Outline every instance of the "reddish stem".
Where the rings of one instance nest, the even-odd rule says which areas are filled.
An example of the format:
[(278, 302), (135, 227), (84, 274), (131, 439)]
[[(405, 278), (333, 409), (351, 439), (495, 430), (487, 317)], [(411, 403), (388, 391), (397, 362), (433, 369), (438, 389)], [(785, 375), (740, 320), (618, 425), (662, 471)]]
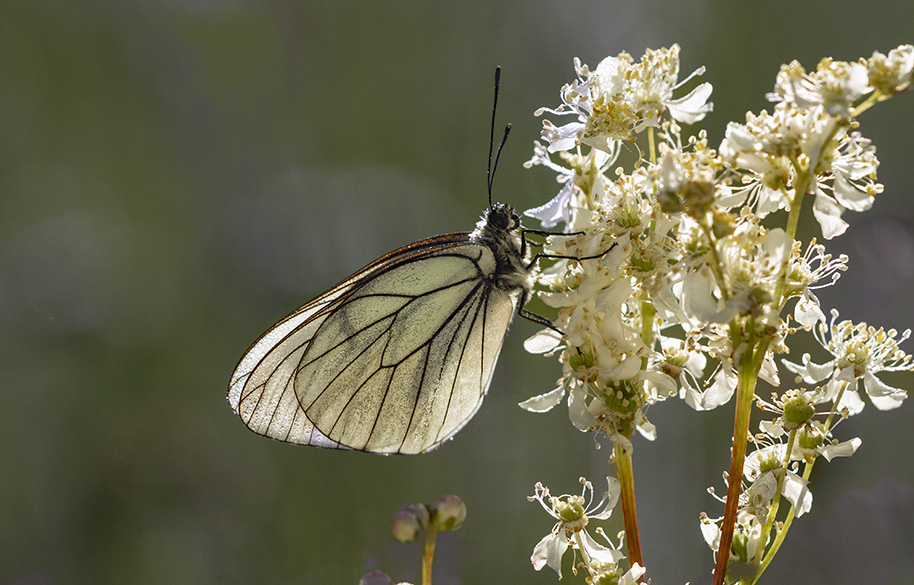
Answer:
[(629, 453), (618, 445), (614, 445), (614, 450), (616, 461), (618, 478), (621, 486), (621, 498), (626, 543), (630, 565), (638, 564), (644, 567), (639, 533), (635, 497), (632, 460)]
[(746, 454), (751, 411), (754, 399), (754, 393), (759, 371), (768, 345), (767, 340), (763, 340), (752, 355), (746, 356), (738, 376), (737, 396), (730, 470), (728, 478), (728, 488), (724, 516), (721, 526), (721, 535), (712, 585), (724, 585), (739, 506), (739, 497), (741, 492), (743, 471)]

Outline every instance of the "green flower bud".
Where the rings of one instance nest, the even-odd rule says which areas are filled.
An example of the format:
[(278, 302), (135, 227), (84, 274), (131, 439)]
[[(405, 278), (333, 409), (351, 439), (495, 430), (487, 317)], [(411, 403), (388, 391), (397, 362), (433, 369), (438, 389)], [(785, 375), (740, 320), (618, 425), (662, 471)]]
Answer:
[(784, 416), (783, 414), (784, 428), (789, 431), (794, 429), (809, 421), (815, 413), (815, 408), (803, 395), (798, 394), (783, 403)]
[(400, 542), (410, 542), (415, 541), (421, 531), (428, 527), (430, 517), (428, 508), (424, 504), (408, 503), (401, 508), (395, 515), (392, 523), (391, 534), (394, 539)]
[(432, 511), (432, 518), (438, 531), (444, 532), (457, 529), (462, 525), (467, 513), (466, 506), (462, 499), (455, 495), (444, 495), (437, 500), (431, 507)]

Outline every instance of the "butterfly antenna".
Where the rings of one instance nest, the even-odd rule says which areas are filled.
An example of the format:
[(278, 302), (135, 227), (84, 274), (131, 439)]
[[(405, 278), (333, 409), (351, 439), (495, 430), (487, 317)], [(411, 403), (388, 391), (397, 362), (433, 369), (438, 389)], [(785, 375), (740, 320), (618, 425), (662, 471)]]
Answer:
[(494, 165), (492, 160), (494, 141), (494, 130), (501, 69), (499, 65), (495, 71), (494, 97), (490, 131), (490, 143), (488, 159), (487, 180), (487, 186), (489, 206), (492, 207), (492, 187), (497, 166), (500, 154), (509, 134), (511, 127), (510, 123), (506, 126), (504, 135), (498, 149), (495, 153)]

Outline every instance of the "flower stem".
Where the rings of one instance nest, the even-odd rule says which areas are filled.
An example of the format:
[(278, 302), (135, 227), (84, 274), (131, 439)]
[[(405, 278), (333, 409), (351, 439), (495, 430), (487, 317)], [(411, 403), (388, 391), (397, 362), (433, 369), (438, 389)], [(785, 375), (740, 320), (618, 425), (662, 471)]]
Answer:
[[(797, 429), (795, 428), (790, 431), (786, 446), (785, 456), (781, 469), (781, 475), (778, 486), (778, 490), (773, 496), (768, 515), (759, 538), (759, 545), (757, 549), (756, 555), (753, 561), (757, 566), (761, 567), (766, 544), (768, 540), (775, 523), (783, 488), (786, 482), (787, 474), (789, 469), (790, 457), (793, 447), (796, 441)], [(751, 583), (755, 583), (760, 576), (763, 568), (760, 568)]]
[(641, 548), (636, 509), (632, 460), (629, 452), (617, 443), (614, 447), (618, 478), (621, 486), (621, 492), (620, 496), (622, 507), (625, 536), (629, 562), (633, 565), (637, 563), (644, 566)]
[[(772, 545), (769, 549), (760, 565), (755, 578), (751, 583), (754, 585), (772, 560), (783, 542), (796, 514), (795, 508), (791, 508), (781, 528), (778, 532)], [(831, 428), (831, 423), (838, 411), (838, 407), (849, 384), (845, 381), (834, 400), (832, 408), (824, 426), (826, 434)], [(815, 460), (805, 462), (802, 478), (808, 482)], [(788, 442), (788, 458), (792, 446), (792, 442)]]
[(656, 149), (655, 144), (654, 129), (651, 125), (648, 129), (649, 151), (650, 160), (651, 164), (656, 164)]
[[(760, 577), (772, 560), (782, 544), (791, 525), (796, 515), (796, 509), (791, 507), (782, 527), (778, 532), (772, 545), (766, 554), (764, 559), (758, 569), (755, 577), (752, 583), (754, 585)], [(808, 480), (811, 473), (814, 462), (805, 463), (804, 471), (802, 476), (804, 480)]]
[[(721, 534), (713, 581), (713, 585), (724, 585), (730, 555), (732, 540), (736, 522), (742, 483), (743, 469), (746, 455), (749, 424), (755, 389), (759, 372), (770, 341), (768, 337), (757, 338), (753, 335), (746, 343), (746, 352), (740, 361), (738, 376), (737, 398), (730, 468), (724, 518), (721, 527)], [(754, 329), (755, 325), (751, 320), (748, 324), (750, 332)]]
[(432, 567), (434, 558), (436, 542), (437, 531), (433, 523), (429, 524), (426, 539), (423, 551), (422, 566), (422, 585), (432, 585)]

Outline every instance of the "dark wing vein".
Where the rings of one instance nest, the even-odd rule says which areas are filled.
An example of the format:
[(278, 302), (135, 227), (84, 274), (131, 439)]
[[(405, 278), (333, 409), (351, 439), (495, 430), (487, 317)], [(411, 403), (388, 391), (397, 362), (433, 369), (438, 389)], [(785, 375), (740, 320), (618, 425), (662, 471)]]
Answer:
[[(468, 329), (467, 327), (466, 337), (460, 347), (460, 355), (458, 359), (458, 366), (455, 372), (448, 398), (448, 401), (443, 421), (446, 421), (451, 408), (452, 400), (457, 382), (460, 377), (460, 372), (463, 365), (463, 357), (478, 318), (481, 311), (477, 310), (474, 315), (473, 321)], [(486, 304), (489, 296), (490, 288), (488, 286), (484, 288), (479, 300), (480, 305)], [(485, 323), (483, 320), (483, 328), (481, 332), (481, 337), (480, 346), (484, 346), (485, 338)], [(480, 359), (480, 372), (484, 372), (484, 359)], [(440, 436), (435, 438), (440, 440)]]
[[(448, 349), (440, 361), (441, 365), (437, 378), (441, 377), (444, 371), (453, 341), (459, 334), (462, 324), (466, 319), (475, 303), (470, 301), (478, 296), (483, 283), (481, 282), (472, 289), (454, 309), (449, 316), (433, 334), (427, 340), (399, 362), (394, 367), (403, 363), (407, 358), (423, 349), (430, 353), (432, 345), (442, 331), (460, 315), (459, 321), (454, 328), (454, 334), (448, 343)], [(413, 402), (413, 406), (400, 443), (401, 448), (408, 435), (414, 419), (419, 402), (419, 392)], [(418, 387), (420, 392), (424, 387), (430, 355), (426, 355)], [(388, 382), (382, 402), (382, 408), (387, 399), (393, 377)], [(372, 430), (369, 436), (369, 442), (380, 419), (376, 418), (372, 426)]]

